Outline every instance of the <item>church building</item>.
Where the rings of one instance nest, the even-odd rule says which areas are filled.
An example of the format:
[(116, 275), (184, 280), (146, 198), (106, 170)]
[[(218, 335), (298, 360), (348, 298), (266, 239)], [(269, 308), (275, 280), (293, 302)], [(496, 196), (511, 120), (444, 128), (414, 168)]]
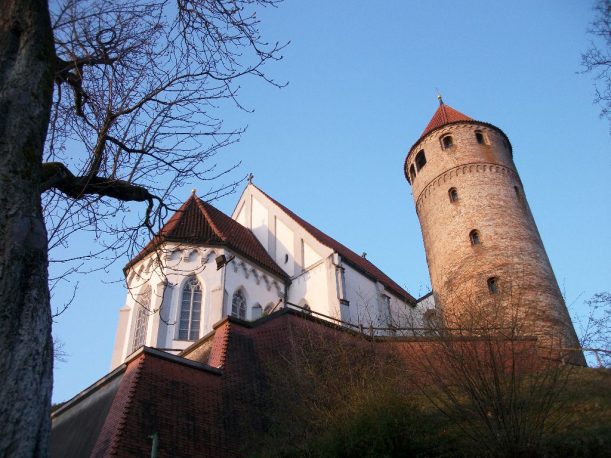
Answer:
[(268, 386), (264, 369), (270, 357), (291, 349), (290, 335), (299, 330), (320, 333), (331, 343), (342, 336), (364, 335), (374, 341), (413, 352), (409, 338), (436, 338), (429, 330), (440, 323), (448, 329), (460, 329), (478, 311), (514, 317), (511, 332), (520, 336), (522, 344), (574, 364), (585, 365), (575, 332), (531, 212), (513, 157), (513, 149), (506, 134), (495, 125), (475, 120), (439, 101), (437, 110), (420, 137), (409, 150), (403, 167), (419, 217), (433, 292), (416, 299), (362, 255), (356, 253), (298, 216), (249, 180), (230, 217), (196, 196), (195, 191), (142, 251), (126, 265), (127, 299), (120, 313), (110, 373), (53, 412), (53, 456), (141, 456), (155, 452), (162, 456), (240, 456), (234, 412), (244, 412)]
[(290, 304), (335, 321), (370, 328), (410, 327), (431, 304), (430, 300), (419, 305), (417, 300), (362, 255), (357, 254), (299, 217), (250, 182), (242, 193), (231, 218), (193, 194), (170, 219), (157, 236), (125, 268), (128, 290), (126, 305), (121, 310), (112, 363), (113, 368), (120, 364), (142, 345), (179, 352), (211, 331), (214, 324), (228, 316), (250, 321)]

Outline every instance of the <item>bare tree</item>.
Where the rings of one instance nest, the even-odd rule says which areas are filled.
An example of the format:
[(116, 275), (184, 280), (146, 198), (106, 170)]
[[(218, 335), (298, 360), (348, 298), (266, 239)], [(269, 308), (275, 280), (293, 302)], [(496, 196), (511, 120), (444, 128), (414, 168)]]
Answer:
[(553, 346), (551, 342), (562, 342), (554, 335), (543, 341), (531, 335), (525, 321), (529, 308), (516, 294), (511, 294), (511, 288), (506, 288), (504, 293), (500, 291), (485, 300), (481, 298), (476, 302), (463, 298), (452, 298), (461, 304), (460, 311), (443, 310), (428, 320), (429, 331), (414, 330), (414, 336), (423, 335), (413, 341), (414, 351), (407, 355), (408, 367), (419, 374), (414, 381), (431, 402), (459, 426), (478, 456), (538, 456), (541, 452), (544, 434), (553, 427), (561, 407), (561, 397), (572, 367), (565, 363), (566, 349)]
[(585, 352), (593, 355), (598, 366), (607, 368), (611, 367), (611, 293), (607, 292), (601, 292), (595, 294), (589, 299), (585, 303), (587, 307), (587, 315), (576, 318), (576, 322), (579, 329), (580, 343)]
[[(265, 409), (257, 414), (264, 419), (267, 427), (266, 434), (254, 433), (250, 439), (250, 446), (264, 456), (410, 456), (415, 443), (425, 442), (421, 437), (426, 427), (431, 425), (429, 420), (425, 421), (425, 409), (412, 395), (414, 390), (399, 361), (391, 352), (385, 351), (386, 346), (366, 332), (350, 331), (318, 319), (315, 311), (290, 328), (283, 351), (269, 355), (265, 368), (269, 390), (264, 403)], [(379, 430), (363, 431), (356, 425), (363, 420), (379, 426)], [(341, 450), (325, 445), (325, 438), (337, 445)], [(422, 448), (432, 445), (427, 442)], [(411, 435), (409, 429), (415, 430)]]
[[(159, 226), (172, 202), (171, 192), (190, 178), (210, 182), (226, 173), (210, 161), (219, 150), (237, 140), (243, 129), (225, 127), (219, 113), (238, 103), (238, 80), (250, 75), (278, 85), (263, 73), (264, 64), (280, 58), (281, 45), (262, 42), (256, 11), (259, 7), (274, 6), (277, 0), (56, 0), (50, 7), (45, 0), (5, 0), (0, 5), (0, 298), (3, 304), (0, 322), (0, 372), (4, 376), (0, 391), (0, 456), (47, 456), (52, 369), (51, 320), (48, 271), (49, 249), (68, 245), (72, 234), (89, 230), (100, 247), (76, 256), (61, 275), (78, 270), (83, 262), (97, 255), (109, 260), (131, 249), (137, 238)], [(130, 202), (143, 202), (141, 219), (126, 216)], [(231, 187), (210, 188), (208, 197), (229, 191)]]
[(601, 105), (601, 117), (604, 117), (611, 121), (611, 0), (597, 0), (594, 9), (595, 13), (595, 17), (588, 32), (592, 38), (590, 46), (582, 55), (582, 65), (584, 72), (594, 74), (595, 83), (595, 95), (594, 102)]

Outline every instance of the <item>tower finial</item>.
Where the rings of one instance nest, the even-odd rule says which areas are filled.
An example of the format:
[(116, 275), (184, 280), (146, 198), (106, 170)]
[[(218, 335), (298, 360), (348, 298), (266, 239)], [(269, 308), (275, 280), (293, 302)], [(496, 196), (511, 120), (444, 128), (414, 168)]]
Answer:
[(252, 184), (253, 178), (254, 178), (254, 174), (250, 173), (247, 176), (248, 183), (251, 184)]
[(439, 90), (436, 88), (437, 95), (437, 99), (438, 99), (440, 105), (442, 105), (444, 104), (442, 96)]
[(192, 188), (191, 193), (192, 191), (192, 195), (195, 195), (197, 191), (196, 188)]

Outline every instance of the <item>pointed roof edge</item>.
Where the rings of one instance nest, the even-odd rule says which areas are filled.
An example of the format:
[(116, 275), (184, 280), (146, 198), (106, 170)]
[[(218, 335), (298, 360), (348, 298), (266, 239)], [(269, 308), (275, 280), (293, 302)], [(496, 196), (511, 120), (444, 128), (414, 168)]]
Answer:
[(383, 284), (388, 290), (407, 302), (416, 306), (417, 300), (403, 288), (382, 271), (370, 261), (357, 254), (352, 250), (309, 223), (279, 202), (270, 196), (254, 184), (248, 183), (265, 196), (304, 229), (319, 242), (338, 253), (346, 262), (367, 276), (376, 280)]
[(123, 268), (124, 275), (132, 267), (147, 256), (155, 251), (160, 244), (169, 241), (166, 234), (171, 233), (185, 213), (189, 204), (193, 201), (197, 202), (198, 199), (193, 189), (190, 195), (172, 215), (151, 239), (138, 253), (138, 254), (129, 260)]
[(416, 146), (424, 140), (427, 136), (441, 128), (449, 125), (458, 124), (473, 124), (482, 125), (494, 129), (504, 136), (508, 143), (511, 155), (513, 155), (513, 149), (510, 140), (503, 130), (496, 126), (490, 123), (474, 119), (445, 104), (441, 98), (439, 98), (439, 106), (419, 138), (413, 144), (408, 151), (404, 163), (404, 174), (408, 182), (410, 182), (407, 170), (407, 163), (409, 158)]
[(460, 121), (474, 121), (474, 119), (445, 104), (439, 95), (439, 106), (421, 135), (423, 137), (433, 130), (447, 124)]
[[(124, 266), (123, 271), (125, 275), (130, 268), (158, 249), (161, 244), (169, 242), (175, 242), (183, 244), (206, 246), (224, 246), (228, 248), (276, 276), (284, 282), (290, 282), (290, 278), (274, 261), (252, 232), (227, 215), (210, 204), (202, 200), (192, 193), (189, 197), (169, 219), (152, 239), (143, 247), (141, 251)], [(197, 240), (183, 239), (169, 235), (174, 230), (188, 210), (189, 205), (194, 203), (217, 240)], [(224, 232), (217, 221), (218, 217), (225, 218), (227, 223), (236, 226), (226, 228), (228, 232)], [(217, 214), (212, 214), (211, 209)]]
[(201, 199), (196, 198), (195, 202), (200, 210), (204, 215), (208, 223), (216, 235), (223, 241), (227, 241), (227, 235), (223, 234), (206, 207)]

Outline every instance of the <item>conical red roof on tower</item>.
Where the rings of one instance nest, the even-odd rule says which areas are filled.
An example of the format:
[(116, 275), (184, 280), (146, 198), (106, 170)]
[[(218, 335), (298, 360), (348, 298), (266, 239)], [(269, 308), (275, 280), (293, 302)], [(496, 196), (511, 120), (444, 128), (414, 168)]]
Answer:
[(421, 138), (423, 137), (433, 130), (444, 125), (455, 122), (462, 121), (473, 121), (472, 118), (460, 112), (445, 104), (440, 97), (440, 104), (438, 108), (423, 132)]

